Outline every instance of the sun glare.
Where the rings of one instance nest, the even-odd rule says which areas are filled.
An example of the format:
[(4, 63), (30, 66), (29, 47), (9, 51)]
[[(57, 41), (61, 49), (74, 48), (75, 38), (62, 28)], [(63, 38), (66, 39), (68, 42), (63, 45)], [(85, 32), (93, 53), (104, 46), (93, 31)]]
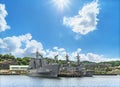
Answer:
[(70, 0), (52, 0), (52, 4), (53, 3), (55, 7), (57, 7), (58, 10), (62, 11), (66, 8), (69, 8), (70, 2)]

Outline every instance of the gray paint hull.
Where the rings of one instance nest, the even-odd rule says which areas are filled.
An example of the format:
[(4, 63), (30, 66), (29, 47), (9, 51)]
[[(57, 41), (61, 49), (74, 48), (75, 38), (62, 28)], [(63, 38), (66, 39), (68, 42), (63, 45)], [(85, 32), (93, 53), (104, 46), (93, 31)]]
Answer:
[(34, 69), (30, 69), (29, 71), (29, 75), (32, 76), (46, 77), (58, 77), (59, 70), (60, 66), (59, 64), (47, 64), (49, 65), (44, 65), (41, 67)]

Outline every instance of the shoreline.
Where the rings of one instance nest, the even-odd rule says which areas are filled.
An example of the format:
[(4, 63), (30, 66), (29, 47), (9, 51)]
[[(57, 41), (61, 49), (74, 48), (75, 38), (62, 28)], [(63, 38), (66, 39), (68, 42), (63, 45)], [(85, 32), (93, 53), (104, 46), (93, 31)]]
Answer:
[[(73, 76), (69, 75), (68, 76), (66, 75), (58, 75), (58, 77), (87, 77), (100, 76), (115, 76), (120, 75), (120, 74), (95, 74), (92, 76), (79, 76), (73, 75), (75, 76), (71, 75)], [(0, 76), (3, 75), (28, 75), (26, 74), (0, 74)]]

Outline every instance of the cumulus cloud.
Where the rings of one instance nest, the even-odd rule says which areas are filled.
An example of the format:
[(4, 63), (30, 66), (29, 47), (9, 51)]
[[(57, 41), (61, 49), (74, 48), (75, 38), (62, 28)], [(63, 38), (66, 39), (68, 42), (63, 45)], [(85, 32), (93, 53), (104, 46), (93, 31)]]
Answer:
[[(47, 57), (53, 58), (57, 55), (59, 55), (58, 58), (59, 59), (65, 60), (66, 58), (65, 57), (67, 53), (69, 56), (69, 60), (76, 61), (77, 61), (77, 58), (76, 57), (78, 53), (80, 56), (80, 61), (85, 61), (98, 62), (111, 61), (120, 60), (119, 58), (107, 58), (102, 55), (96, 54), (91, 52), (85, 53), (80, 52), (83, 50), (79, 48), (75, 51), (71, 52), (67, 52), (64, 48), (54, 47), (52, 48), (54, 49), (48, 50), (50, 49), (45, 50), (46, 54), (47, 55), (43, 55)], [(63, 49), (65, 50), (60, 50)]]
[(60, 52), (61, 51), (65, 51), (65, 49), (63, 48), (53, 47), (53, 49)]
[(1, 37), (0, 40), (0, 53), (7, 54), (5, 53), (10, 53), (17, 57), (24, 57), (26, 56), (35, 57), (36, 50), (40, 51), (38, 52), (40, 53), (45, 57), (53, 58), (57, 55), (59, 55), (58, 58), (59, 59), (65, 60), (66, 59), (65, 57), (67, 53), (69, 55), (69, 59), (75, 61), (77, 61), (77, 58), (76, 57), (78, 53), (80, 56), (80, 60), (83, 61), (101, 62), (105, 61), (109, 61), (120, 60), (119, 58), (107, 58), (102, 55), (97, 54), (90, 52), (86, 53), (82, 53), (82, 49), (80, 48), (79, 48), (76, 50), (72, 52), (67, 52), (66, 49), (62, 48), (56, 46), (51, 49), (44, 49), (42, 43), (37, 41), (33, 39), (32, 40), (32, 35), (28, 33), (28, 34), (17, 36), (7, 37), (2, 39)]
[(28, 34), (17, 36), (8, 37), (1, 39), (0, 40), (0, 48), (2, 51), (2, 53), (11, 53), (16, 56), (33, 56), (33, 55), (36, 51), (37, 48), (40, 52), (43, 52), (43, 47), (41, 43), (35, 40), (33, 40), (31, 34), (28, 33)]
[(81, 10), (79, 10), (78, 15), (71, 17), (64, 17), (63, 20), (63, 24), (71, 28), (73, 32), (83, 35), (85, 35), (89, 33), (90, 32), (94, 31), (96, 28), (98, 20), (97, 16), (99, 13), (99, 7), (98, 0), (94, 1), (90, 3), (83, 6)]
[[(80, 56), (80, 61), (85, 61), (98, 62), (112, 61), (120, 60), (120, 58), (108, 58), (102, 55), (96, 54), (91, 52), (85, 53), (80, 52), (79, 54)], [(73, 59), (74, 61), (78, 59), (76, 57), (78, 52), (76, 51), (74, 52), (73, 52), (69, 55), (72, 61)]]
[(79, 48), (76, 50), (72, 52), (67, 52), (64, 48), (60, 48), (56, 46), (57, 47), (53, 47), (51, 50), (49, 49), (43, 51), (47, 54), (43, 55), (46, 57), (53, 58), (57, 55), (58, 55), (58, 59), (66, 60), (65, 59), (67, 58), (65, 57), (67, 53), (69, 56), (69, 60), (76, 61), (77, 61), (77, 57), (76, 57), (78, 53), (80, 56), (80, 61), (85, 61), (98, 62), (111, 61), (120, 60), (119, 58), (107, 58), (102, 55), (97, 54), (90, 52), (86, 53), (82, 53), (82, 49), (80, 48)]
[(0, 4), (0, 32), (7, 30), (5, 29), (10, 29), (10, 28), (9, 24), (8, 26), (6, 21), (5, 18), (8, 14), (5, 8), (5, 5), (4, 4)]
[(59, 55), (58, 59), (60, 59), (65, 60), (65, 56), (67, 52), (66, 51), (64, 48), (60, 48), (56, 46), (57, 47), (53, 47), (53, 49), (49, 50), (50, 49), (45, 50), (47, 58), (48, 57), (53, 58), (57, 55)]
[[(99, 62), (112, 61), (120, 60), (120, 58), (108, 58), (102, 55), (93, 53), (91, 52), (87, 52), (89, 53), (79, 53), (80, 57), (80, 60), (83, 61), (88, 61), (95, 62)], [(77, 54), (74, 54), (74, 56), (75, 58)]]

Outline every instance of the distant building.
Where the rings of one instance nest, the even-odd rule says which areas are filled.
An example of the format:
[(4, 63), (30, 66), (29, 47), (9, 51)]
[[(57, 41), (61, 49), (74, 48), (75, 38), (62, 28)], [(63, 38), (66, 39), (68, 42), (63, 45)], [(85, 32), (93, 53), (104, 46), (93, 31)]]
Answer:
[(15, 71), (23, 70), (27, 70), (28, 69), (28, 65), (10, 65), (9, 68), (11, 70), (17, 70)]

